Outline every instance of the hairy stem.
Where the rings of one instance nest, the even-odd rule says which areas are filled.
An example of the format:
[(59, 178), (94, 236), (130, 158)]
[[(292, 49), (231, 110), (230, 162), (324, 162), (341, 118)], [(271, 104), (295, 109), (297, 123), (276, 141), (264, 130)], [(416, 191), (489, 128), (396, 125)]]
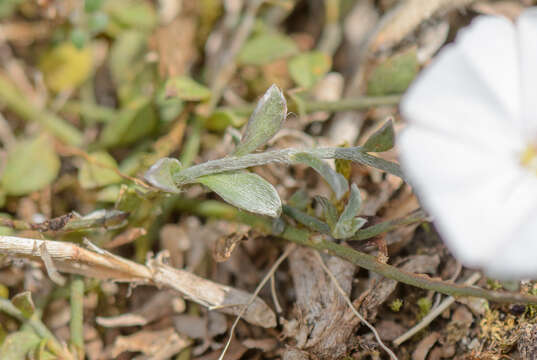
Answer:
[(237, 170), (276, 162), (290, 164), (295, 163), (295, 155), (304, 153), (315, 156), (322, 159), (343, 159), (352, 161), (371, 166), (403, 178), (399, 165), (366, 153), (362, 147), (352, 147), (350, 148), (329, 148), (297, 149), (290, 149), (276, 150), (259, 153), (249, 154), (238, 157), (228, 157), (210, 161), (183, 169), (174, 175), (174, 180), (177, 186), (195, 182), (197, 178), (207, 175), (229, 171)]
[[(302, 110), (306, 113), (311, 113), (321, 111), (326, 111), (333, 112), (355, 110), (362, 110), (378, 106), (391, 106), (396, 105), (400, 102), (401, 96), (399, 95), (391, 95), (387, 96), (382, 96), (346, 98), (333, 101), (322, 101), (310, 100), (304, 101), (304, 106)], [(251, 114), (255, 108), (255, 103), (236, 107), (223, 107), (218, 109), (222, 111), (231, 111), (238, 115), (247, 116)], [(296, 104), (290, 103), (289, 105), (290, 109), (297, 108)]]
[(430, 278), (424, 275), (409, 273), (401, 270), (396, 267), (378, 261), (376, 257), (360, 252), (348, 247), (331, 241), (321, 240), (315, 240), (315, 233), (287, 225), (283, 233), (277, 234), (272, 233), (272, 221), (265, 217), (240, 211), (231, 206), (218, 201), (203, 201), (180, 198), (176, 204), (177, 208), (184, 211), (188, 211), (201, 216), (212, 217), (245, 223), (260, 231), (280, 237), (288, 241), (336, 256), (346, 260), (356, 265), (379, 274), (387, 278), (420, 288), (430, 290), (457, 297), (474, 297), (483, 298), (491, 301), (505, 303), (537, 304), (537, 296), (507, 292), (491, 291), (476, 287), (462, 285)]

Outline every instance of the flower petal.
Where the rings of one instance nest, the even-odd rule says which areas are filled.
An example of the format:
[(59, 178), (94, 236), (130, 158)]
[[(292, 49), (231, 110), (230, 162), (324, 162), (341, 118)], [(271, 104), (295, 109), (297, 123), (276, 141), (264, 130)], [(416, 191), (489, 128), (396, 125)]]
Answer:
[(520, 89), (518, 67), (518, 59), (515, 28), (507, 19), (493, 17), (485, 17), (475, 20), (469, 28), (461, 31), (454, 45), (447, 46), (411, 87), (403, 99), (401, 106), (402, 114), (410, 123), (426, 127), (464, 139), (470, 144), (488, 149), (499, 148), (514, 151), (520, 151), (523, 144), (519, 125), (519, 95)]
[[(520, 182), (512, 191), (517, 193), (512, 195), (513, 199), (517, 199), (519, 202), (516, 210), (519, 214), (519, 224), (506, 236), (504, 244), (498, 248), (496, 252), (489, 260), (485, 266), (485, 270), (488, 275), (500, 279), (510, 280), (512, 279), (531, 278), (535, 279), (537, 275), (537, 221), (535, 221), (537, 214), (537, 177), (533, 174), (527, 174), (527, 177)], [(504, 216), (512, 217), (516, 214), (505, 214)]]
[(532, 8), (524, 12), (518, 19), (517, 24), (520, 58), (521, 87), (522, 105), (522, 117), (524, 122), (526, 133), (531, 136), (530, 141), (537, 141), (537, 47), (537, 8)]
[[(449, 137), (427, 130), (411, 127), (404, 130), (397, 141), (401, 151), (401, 160), (402, 166), (419, 196), (423, 205), (435, 218), (435, 222), (450, 250), (467, 266), (483, 266), (495, 255), (498, 249), (506, 246), (505, 241), (510, 238), (510, 234), (533, 206), (537, 204), (537, 197), (527, 196), (515, 190), (521, 178), (534, 175), (520, 167), (507, 153), (485, 152), (471, 145), (455, 141)], [(537, 190), (537, 176), (535, 180)]]

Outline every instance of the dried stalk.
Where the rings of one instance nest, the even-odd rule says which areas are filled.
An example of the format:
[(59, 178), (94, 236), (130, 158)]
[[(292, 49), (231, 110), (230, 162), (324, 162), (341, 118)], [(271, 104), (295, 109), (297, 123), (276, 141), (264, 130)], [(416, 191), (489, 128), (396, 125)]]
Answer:
[[(226, 313), (236, 315), (240, 313), (242, 305), (249, 301), (251, 294), (244, 291), (210, 281), (183, 270), (176, 269), (164, 264), (158, 259), (149, 260), (147, 266), (119, 257), (88, 243), (89, 250), (72, 243), (47, 240), (40, 240), (9, 236), (0, 236), (0, 254), (22, 257), (43, 261), (42, 247), (44, 246), (54, 266), (58, 271), (106, 280), (146, 284), (170, 288), (178, 291), (196, 303)], [(274, 327), (276, 323), (276, 315), (261, 298), (256, 298), (244, 314), (244, 319), (250, 323), (264, 327)]]

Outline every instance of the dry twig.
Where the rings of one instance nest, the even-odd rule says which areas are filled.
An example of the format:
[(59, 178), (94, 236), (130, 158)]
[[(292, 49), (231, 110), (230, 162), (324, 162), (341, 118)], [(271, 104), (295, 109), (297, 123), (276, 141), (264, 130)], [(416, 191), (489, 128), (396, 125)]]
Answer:
[[(276, 323), (276, 316), (264, 301), (254, 296), (251, 301), (252, 296), (247, 292), (213, 282), (183, 270), (173, 268), (163, 263), (160, 258), (149, 260), (147, 266), (142, 265), (115, 255), (87, 242), (88, 250), (72, 243), (47, 240), (40, 240), (9, 236), (0, 236), (0, 253), (14, 256), (30, 258), (44, 262), (43, 256), (49, 259), (55, 269), (62, 272), (81, 275), (100, 279), (143, 284), (150, 284), (161, 287), (171, 288), (178, 291), (196, 303), (230, 314), (243, 314), (247, 322), (264, 327), (274, 327)], [(244, 312), (241, 305), (251, 302), (248, 306)], [(48, 255), (43, 254), (42, 246), (46, 246)]]

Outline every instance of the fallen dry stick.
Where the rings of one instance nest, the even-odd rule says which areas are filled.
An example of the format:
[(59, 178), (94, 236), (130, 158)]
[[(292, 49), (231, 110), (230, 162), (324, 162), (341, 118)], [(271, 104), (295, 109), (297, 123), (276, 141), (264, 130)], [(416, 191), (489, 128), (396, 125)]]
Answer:
[[(147, 266), (133, 262), (101, 249), (87, 241), (88, 250), (72, 243), (47, 240), (41, 240), (9, 236), (0, 236), (0, 254), (29, 258), (43, 262), (42, 248), (46, 248), (46, 257), (58, 271), (102, 279), (139, 284), (147, 284), (174, 289), (189, 299), (208, 308), (230, 314), (236, 315), (240, 313), (242, 305), (249, 301), (251, 294), (244, 291), (210, 281), (183, 270), (176, 269), (163, 263), (158, 258), (149, 260)], [(251, 304), (243, 315), (244, 319), (250, 323), (267, 328), (276, 326), (276, 317), (274, 313), (263, 300), (257, 298)], [(46, 270), (51, 271), (49, 262)]]

